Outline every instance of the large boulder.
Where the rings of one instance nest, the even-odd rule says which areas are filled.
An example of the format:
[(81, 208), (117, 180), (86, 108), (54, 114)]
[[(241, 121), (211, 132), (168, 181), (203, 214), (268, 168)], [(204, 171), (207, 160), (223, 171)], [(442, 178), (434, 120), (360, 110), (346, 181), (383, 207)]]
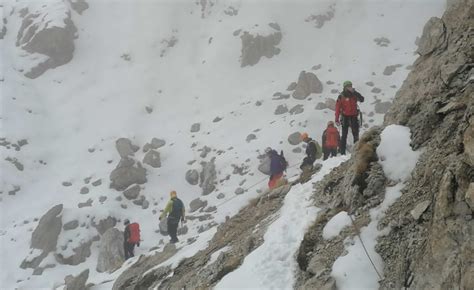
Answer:
[(202, 208), (206, 207), (208, 203), (207, 201), (204, 201), (198, 198), (192, 200), (189, 206), (190, 207), (190, 211), (191, 213), (194, 212), (199, 209)]
[(108, 218), (100, 219), (97, 223), (94, 217), (92, 221), (92, 226), (96, 228), (99, 234), (102, 235), (109, 229), (114, 227), (117, 223), (117, 219), (114, 217), (110, 216), (106, 217)]
[(192, 185), (197, 185), (199, 181), (199, 174), (197, 170), (193, 169), (192, 170), (188, 170), (186, 173), (185, 178), (188, 183)]
[(120, 139), (116, 140), (116, 148), (121, 158), (125, 158), (132, 155), (139, 150), (139, 147), (135, 145), (133, 145), (130, 139), (126, 138), (118, 138)]
[(120, 191), (124, 190), (133, 184), (143, 184), (147, 182), (146, 175), (146, 169), (142, 167), (139, 162), (135, 168), (134, 164), (135, 162), (129, 158), (123, 158), (112, 172), (110, 176), (111, 184), (110, 182), (110, 187)]
[(84, 0), (69, 0), (70, 4), (71, 4), (71, 8), (79, 14), (81, 15), (83, 11), (87, 10), (89, 7), (88, 3)]
[(124, 191), (123, 193), (125, 197), (129, 200), (131, 200), (136, 199), (139, 195), (141, 189), (139, 185), (135, 185), (130, 188)]
[(144, 164), (147, 164), (154, 168), (158, 168), (161, 167), (161, 163), (160, 156), (159, 152), (158, 152), (154, 150), (149, 150), (145, 155), (143, 161)]
[(311, 94), (314, 93), (322, 93), (323, 89), (323, 85), (322, 83), (317, 77), (314, 73), (302, 71), (299, 76), (296, 88), (292, 95), (295, 99), (303, 100)]
[(69, 275), (64, 278), (66, 286), (65, 286), (64, 290), (80, 290), (87, 289), (86, 284), (87, 280), (89, 276), (89, 269), (86, 269), (77, 276), (75, 277), (71, 275)]
[(41, 218), (31, 237), (31, 243), (30, 248), (36, 250), (31, 252), (30, 256), (26, 257), (23, 261), (20, 267), (24, 269), (29, 268), (37, 268), (48, 254), (49, 253), (55, 251), (57, 246), (58, 238), (62, 228), (62, 219), (61, 215), (63, 208), (63, 204), (58, 204), (52, 208), (45, 214)]
[(60, 253), (55, 255), (57, 261), (62, 264), (67, 265), (77, 265), (86, 261), (87, 258), (90, 257), (91, 253), (91, 247), (93, 240), (93, 239), (86, 241), (82, 241), (79, 246), (78, 246), (72, 250), (73, 254), (69, 256), (65, 256), (64, 254)]
[(201, 162), (202, 170), (200, 174), (200, 184), (199, 184), (202, 189), (202, 193), (203, 195), (207, 195), (214, 191), (216, 182), (217, 176), (215, 165), (215, 157), (213, 157), (210, 162)]
[(31, 248), (38, 249), (48, 252), (55, 251), (57, 245), (58, 237), (61, 231), (62, 225), (62, 220), (61, 213), (63, 209), (63, 204), (58, 204), (50, 209), (46, 214), (42, 216), (37, 226), (32, 234), (31, 241)]
[(100, 243), (100, 247), (98, 260), (96, 270), (101, 273), (104, 272), (111, 272), (117, 269), (123, 264), (124, 260), (124, 254), (123, 243), (124, 241), (122, 232), (115, 228), (111, 228), (105, 232), (101, 239)]
[(416, 52), (422, 55), (426, 55), (432, 52), (444, 42), (446, 37), (446, 29), (444, 24), (442, 20), (436, 17), (432, 17), (425, 25), (424, 27), (422, 36), (419, 42), (418, 48)]
[(280, 42), (282, 38), (282, 33), (278, 31), (271, 34), (265, 36), (259, 35), (253, 35), (248, 32), (244, 32), (241, 36), (242, 49), (241, 50), (241, 67), (252, 66), (258, 63), (260, 59), (264, 56), (270, 58), (280, 53), (280, 49), (276, 47)]
[[(72, 20), (70, 11), (68, 5), (64, 2), (54, 2), (50, 3), (46, 2), (44, 5), (38, 6), (33, 3), (19, 16), (23, 18), (22, 23), (17, 35), (16, 45), (31, 54), (38, 54), (44, 57), (35, 57), (39, 60), (25, 74), (26, 77), (34, 79), (42, 75), (45, 71), (67, 63), (73, 58), (74, 48), (74, 40), (77, 30)], [(55, 13), (49, 13), (49, 11), (55, 11)]]

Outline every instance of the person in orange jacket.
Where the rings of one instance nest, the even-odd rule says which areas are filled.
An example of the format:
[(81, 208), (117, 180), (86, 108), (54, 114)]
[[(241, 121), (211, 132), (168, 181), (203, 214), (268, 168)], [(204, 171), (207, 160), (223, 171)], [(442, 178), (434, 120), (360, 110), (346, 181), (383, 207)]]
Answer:
[(334, 121), (329, 121), (327, 125), (327, 127), (324, 131), (322, 136), (323, 154), (323, 160), (327, 160), (329, 156), (334, 157), (337, 155), (337, 150), (339, 145), (340, 139), (339, 131), (337, 129), (334, 125)]
[(345, 155), (346, 151), (346, 144), (347, 140), (348, 128), (351, 127), (354, 143), (358, 142), (359, 136), (359, 129), (358, 116), (359, 112), (357, 106), (357, 102), (364, 102), (364, 97), (353, 88), (351, 81), (345, 81), (343, 84), (343, 92), (339, 95), (336, 103), (335, 114), (335, 121), (338, 126), (342, 123), (342, 133), (340, 145), (340, 150), (341, 154)]

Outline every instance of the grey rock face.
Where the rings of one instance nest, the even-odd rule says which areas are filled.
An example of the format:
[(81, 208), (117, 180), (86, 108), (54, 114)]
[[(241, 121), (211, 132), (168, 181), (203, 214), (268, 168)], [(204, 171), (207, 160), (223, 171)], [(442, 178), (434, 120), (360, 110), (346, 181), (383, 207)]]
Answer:
[(235, 190), (234, 194), (235, 192), (236, 195), (240, 195), (244, 193), (245, 192), (243, 188), (239, 187)]
[(35, 229), (32, 234), (31, 241), (31, 248), (40, 249), (48, 253), (56, 250), (57, 241), (62, 227), (62, 219), (60, 215), (63, 209), (63, 204), (58, 204), (49, 210), (40, 220), (38, 225)]
[(472, 211), (473, 210), (474, 212), (474, 183), (470, 183), (468, 190), (466, 191), (465, 198), (466, 203), (468, 204)]
[(276, 115), (280, 115), (288, 112), (288, 109), (286, 105), (279, 105), (276, 109), (274, 113)]
[(417, 53), (423, 56), (428, 54), (434, 51), (439, 46), (444, 43), (446, 35), (446, 29), (444, 24), (442, 20), (436, 17), (432, 17), (424, 26), (423, 33), (418, 45)]
[(210, 162), (201, 162), (202, 170), (200, 174), (200, 187), (201, 187), (203, 191), (202, 192), (203, 195), (207, 195), (214, 191), (217, 177), (216, 175), (217, 175), (215, 167), (215, 157), (213, 157)]
[(63, 225), (63, 230), (67, 231), (70, 230), (76, 229), (79, 225), (78, 220), (73, 220), (69, 222), (68, 222)]
[(78, 203), (78, 208), (89, 207), (91, 207), (93, 202), (94, 201), (90, 198), (85, 202)]
[(38, 224), (32, 234), (30, 248), (42, 250), (42, 253), (34, 257), (28, 258), (23, 261), (20, 266), (22, 269), (31, 268), (37, 268), (48, 254), (49, 253), (56, 250), (57, 243), (59, 235), (61, 231), (62, 225), (62, 219), (60, 215), (63, 208), (63, 204), (59, 204), (50, 209), (46, 214), (42, 216)]
[(123, 192), (124, 196), (129, 200), (133, 200), (133, 199), (137, 198), (140, 192), (140, 186), (138, 185), (134, 185), (134, 186), (128, 189)]
[(119, 138), (116, 142), (116, 148), (120, 156), (123, 158), (134, 155), (134, 153), (138, 151), (139, 149), (139, 147), (135, 145), (133, 145), (130, 139), (126, 138)]
[(123, 233), (117, 229), (111, 228), (106, 231), (102, 237), (100, 243), (100, 248), (98, 260), (96, 270), (101, 273), (106, 271), (110, 272), (118, 268), (122, 265), (124, 261), (123, 238)]
[(464, 133), (463, 140), (464, 150), (464, 154), (466, 157), (466, 161), (472, 166), (474, 166), (474, 117), (471, 117), (469, 122), (469, 126)]
[(387, 113), (392, 105), (392, 103), (390, 102), (381, 102), (376, 104), (375, 105), (375, 113), (382, 114), (383, 114)]
[(297, 84), (296, 82), (292, 82), (287, 88), (287, 91), (294, 91), (296, 89), (297, 85)]
[(101, 219), (97, 222), (94, 217), (92, 222), (92, 226), (96, 228), (99, 234), (102, 235), (109, 229), (115, 227), (115, 226), (117, 223), (117, 221), (115, 217), (109, 216), (107, 218), (103, 219)]
[(375, 87), (370, 91), (373, 93), (377, 94), (381, 92), (383, 90), (379, 89), (381, 88)]
[(71, 4), (72, 9), (77, 12), (77, 13), (81, 15), (83, 11), (87, 10), (89, 7), (88, 3), (84, 0), (69, 0), (69, 1)]
[(192, 200), (189, 206), (190, 206), (190, 212), (194, 212), (199, 209), (202, 208), (206, 207), (208, 203), (207, 201), (202, 201), (201, 199), (197, 198), (193, 200)]
[(76, 277), (69, 275), (65, 277), (65, 281), (66, 287), (65, 285), (65, 290), (82, 290), (87, 289), (86, 284), (89, 274), (89, 269), (87, 269), (82, 272)]
[(111, 183), (110, 187), (120, 191), (126, 189), (131, 185), (136, 183), (137, 184), (143, 184), (147, 182), (146, 175), (146, 169), (142, 167), (140, 163), (137, 163), (137, 167), (134, 166), (134, 160), (127, 158), (123, 158), (117, 166), (112, 172), (110, 176)]
[(252, 66), (258, 63), (260, 59), (264, 56), (270, 58), (280, 53), (280, 49), (276, 47), (280, 42), (282, 38), (282, 32), (276, 32), (272, 34), (266, 36), (258, 35), (255, 36), (245, 31), (241, 37), (242, 48), (241, 51), (241, 67)]
[(384, 75), (390, 75), (394, 72), (395, 72), (397, 68), (402, 67), (402, 65), (398, 64), (394, 65), (386, 66), (383, 72)]
[(258, 138), (256, 136), (255, 134), (249, 134), (246, 138), (246, 142), (249, 142)]
[[(40, 12), (26, 13), (23, 17), (22, 24), (18, 33), (16, 45), (30, 53), (37, 53), (48, 56), (48, 58), (34, 67), (25, 74), (26, 77), (34, 79), (43, 74), (45, 71), (67, 63), (73, 58), (74, 48), (74, 38), (77, 30), (71, 18), (71, 13), (64, 2), (64, 7), (54, 7), (57, 9), (61, 9), (65, 12), (61, 23), (65, 23), (63, 27), (59, 27), (56, 25), (48, 25), (44, 22), (50, 21), (47, 12)], [(30, 25), (34, 22), (40, 23), (37, 25)]]
[(90, 241), (84, 241), (77, 247), (73, 249), (74, 254), (68, 257), (65, 257), (61, 254), (56, 254), (55, 256), (57, 261), (62, 264), (67, 265), (77, 265), (86, 261), (86, 260), (91, 254), (91, 252), (90, 247), (91, 249), (92, 240), (88, 240)]
[(159, 152), (158, 152), (154, 150), (149, 150), (145, 155), (143, 161), (144, 164), (147, 164), (154, 168), (158, 168), (161, 167), (161, 161)]
[(290, 109), (289, 113), (293, 115), (294, 114), (300, 114), (304, 112), (304, 106), (302, 105), (295, 105), (294, 107)]
[(294, 132), (288, 136), (288, 142), (292, 145), (297, 145), (301, 143), (301, 136), (300, 132)]
[(292, 96), (296, 99), (302, 100), (309, 96), (312, 93), (322, 93), (323, 89), (323, 85), (322, 83), (317, 77), (314, 73), (302, 71), (299, 76), (296, 88), (295, 89)]
[(193, 170), (188, 170), (186, 173), (185, 178), (188, 183), (192, 185), (197, 185), (199, 181), (199, 174), (197, 170), (191, 169)]
[(199, 132), (200, 130), (200, 123), (194, 123), (191, 127), (190, 132), (191, 130), (191, 133)]
[(166, 141), (162, 139), (154, 138), (153, 138), (151, 142), (151, 148), (156, 149), (160, 148), (166, 145)]

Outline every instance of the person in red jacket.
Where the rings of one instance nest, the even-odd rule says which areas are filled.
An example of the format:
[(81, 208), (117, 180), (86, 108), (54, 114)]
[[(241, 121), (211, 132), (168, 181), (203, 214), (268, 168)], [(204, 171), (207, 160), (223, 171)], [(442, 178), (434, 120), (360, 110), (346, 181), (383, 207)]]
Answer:
[(340, 138), (339, 132), (335, 126), (333, 121), (329, 121), (327, 125), (327, 127), (324, 131), (322, 136), (323, 152), (323, 160), (329, 159), (328, 158), (330, 154), (332, 158), (333, 157), (337, 155), (337, 150), (339, 146)]
[(351, 81), (345, 81), (343, 84), (343, 92), (339, 96), (336, 103), (335, 116), (336, 125), (340, 125), (342, 122), (342, 133), (340, 145), (340, 150), (341, 154), (345, 155), (348, 130), (350, 126), (353, 134), (354, 143), (358, 141), (359, 137), (359, 132), (358, 113), (357, 102), (364, 102), (364, 97), (353, 88)]

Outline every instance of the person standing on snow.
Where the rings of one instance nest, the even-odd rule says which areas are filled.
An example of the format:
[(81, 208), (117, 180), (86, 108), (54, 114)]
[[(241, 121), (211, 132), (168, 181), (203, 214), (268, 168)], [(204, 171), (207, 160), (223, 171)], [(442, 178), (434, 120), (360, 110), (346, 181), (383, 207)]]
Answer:
[(136, 244), (139, 248), (140, 242), (140, 233), (139, 224), (137, 223), (132, 223), (131, 225), (129, 219), (125, 219), (124, 222), (125, 227), (124, 232), (124, 250), (125, 260), (130, 259), (128, 258), (134, 257), (134, 248)]
[(286, 160), (283, 155), (283, 152), (279, 155), (275, 149), (267, 148), (266, 152), (270, 158), (270, 179), (268, 185), (270, 190), (278, 187), (282, 185), (286, 184), (287, 180), (283, 176), (283, 172), (287, 169), (288, 164)]
[(348, 132), (348, 128), (351, 127), (354, 143), (358, 142), (359, 136), (359, 127), (358, 118), (359, 110), (358, 112), (357, 102), (364, 102), (364, 97), (353, 88), (351, 81), (345, 81), (343, 84), (343, 92), (339, 95), (336, 103), (335, 116), (335, 121), (338, 126), (342, 123), (342, 136), (340, 144), (340, 151), (342, 155), (345, 155), (346, 151), (347, 136)]
[(170, 199), (161, 215), (160, 214), (159, 220), (163, 219), (168, 213), (167, 220), (167, 229), (171, 239), (169, 243), (175, 243), (179, 241), (177, 237), (177, 230), (179, 225), (179, 221), (185, 223), (185, 210), (183, 202), (178, 198), (176, 191), (170, 191)]
[(303, 133), (300, 135), (300, 139), (307, 144), (305, 152), (307, 156), (304, 158), (302, 163), (300, 167), (303, 171), (307, 170), (311, 171), (313, 168), (313, 163), (316, 161), (317, 157), (317, 146), (315, 140), (309, 137), (308, 133)]
[(340, 136), (338, 131), (336, 127), (335, 128), (334, 123), (333, 121), (329, 121), (327, 125), (327, 127), (324, 131), (322, 136), (323, 154), (323, 160), (329, 159), (328, 158), (330, 154), (332, 158), (333, 157), (337, 156), (337, 151), (339, 144), (340, 140)]

